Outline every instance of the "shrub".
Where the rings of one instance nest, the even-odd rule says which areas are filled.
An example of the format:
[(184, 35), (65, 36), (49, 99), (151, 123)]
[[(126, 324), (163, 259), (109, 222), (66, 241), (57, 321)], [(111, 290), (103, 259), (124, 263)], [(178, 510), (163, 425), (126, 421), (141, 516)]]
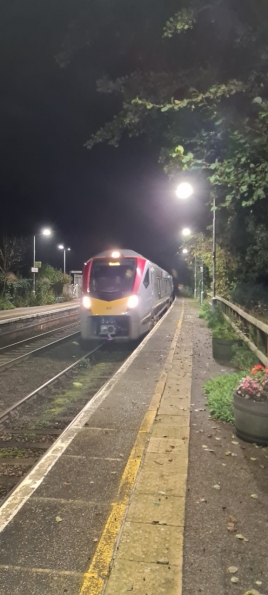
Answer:
[(232, 350), (234, 355), (231, 361), (234, 366), (240, 370), (244, 370), (252, 368), (257, 362), (258, 364), (258, 359), (256, 355), (248, 348), (246, 344), (244, 344), (241, 346), (233, 345)]
[(10, 310), (15, 308), (15, 307), (9, 300), (4, 297), (0, 298), (0, 310)]

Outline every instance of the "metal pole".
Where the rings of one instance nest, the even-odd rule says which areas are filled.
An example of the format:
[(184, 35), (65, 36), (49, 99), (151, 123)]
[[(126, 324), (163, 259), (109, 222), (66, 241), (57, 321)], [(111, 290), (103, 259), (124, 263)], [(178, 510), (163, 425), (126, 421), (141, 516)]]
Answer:
[(64, 275), (66, 272), (66, 250), (64, 249), (63, 253), (64, 251)]
[[(36, 239), (34, 234), (33, 239), (33, 267), (35, 267), (36, 249)], [(36, 291), (35, 275), (35, 272), (33, 272), (33, 291), (34, 295)]]
[(200, 303), (203, 304), (204, 292), (204, 272), (203, 261), (201, 261), (201, 286), (200, 299)]
[(212, 260), (212, 309), (214, 309), (216, 305), (216, 197), (214, 192), (212, 193), (213, 199), (213, 239)]
[(197, 294), (197, 266), (196, 255), (195, 257), (195, 261), (194, 278), (194, 297), (196, 300)]

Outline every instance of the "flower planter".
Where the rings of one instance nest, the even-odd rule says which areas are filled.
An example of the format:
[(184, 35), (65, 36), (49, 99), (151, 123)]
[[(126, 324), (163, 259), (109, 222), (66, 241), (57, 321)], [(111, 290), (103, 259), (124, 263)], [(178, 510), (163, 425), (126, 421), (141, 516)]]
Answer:
[(255, 443), (259, 445), (266, 446), (268, 445), (268, 402), (259, 402), (239, 396), (237, 393), (234, 393), (233, 403), (234, 407), (235, 421), (236, 432), (237, 436), (247, 442)]
[(232, 347), (236, 346), (241, 346), (244, 342), (241, 340), (225, 339), (212, 337), (212, 349), (213, 357), (215, 360), (226, 361), (230, 361), (234, 355)]

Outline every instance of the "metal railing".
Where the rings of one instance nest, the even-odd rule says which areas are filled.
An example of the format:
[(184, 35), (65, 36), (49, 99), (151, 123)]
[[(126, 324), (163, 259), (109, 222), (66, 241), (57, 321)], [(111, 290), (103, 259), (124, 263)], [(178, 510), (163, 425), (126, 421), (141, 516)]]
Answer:
[(261, 362), (266, 366), (268, 366), (268, 325), (259, 320), (246, 312), (240, 307), (221, 297), (216, 296), (217, 304), (222, 311), (225, 318), (237, 332), (240, 337), (247, 343), (249, 347), (256, 355)]

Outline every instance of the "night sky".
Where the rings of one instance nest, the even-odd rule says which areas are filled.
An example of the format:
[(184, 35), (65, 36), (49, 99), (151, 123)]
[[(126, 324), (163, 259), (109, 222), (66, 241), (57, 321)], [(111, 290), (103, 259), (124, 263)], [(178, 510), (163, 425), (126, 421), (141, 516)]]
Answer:
[(168, 269), (181, 267), (176, 253), (181, 242), (179, 232), (182, 227), (202, 218), (203, 203), (196, 198), (188, 205), (180, 205), (174, 193), (175, 187), (162, 172), (158, 163), (159, 147), (148, 146), (144, 138), (123, 141), (118, 149), (100, 145), (89, 152), (84, 146), (90, 135), (114, 113), (114, 99), (96, 94), (96, 80), (105, 74), (113, 77), (125, 74), (137, 66), (135, 42), (121, 54), (112, 44), (103, 43), (100, 36), (98, 48), (81, 55), (66, 68), (60, 68), (55, 58), (64, 41), (69, 23), (75, 15), (79, 1), (40, 0), (11, 0), (1, 3), (0, 40), (0, 65), (1, 97), (0, 101), (1, 167), (0, 185), (1, 207), (0, 232), (29, 236), (46, 226), (51, 226), (54, 231), (53, 239), (37, 238), (37, 259), (62, 267), (62, 255), (56, 245), (62, 242), (73, 249), (68, 256), (67, 268), (81, 269), (83, 264), (91, 255), (109, 247), (132, 248)]

